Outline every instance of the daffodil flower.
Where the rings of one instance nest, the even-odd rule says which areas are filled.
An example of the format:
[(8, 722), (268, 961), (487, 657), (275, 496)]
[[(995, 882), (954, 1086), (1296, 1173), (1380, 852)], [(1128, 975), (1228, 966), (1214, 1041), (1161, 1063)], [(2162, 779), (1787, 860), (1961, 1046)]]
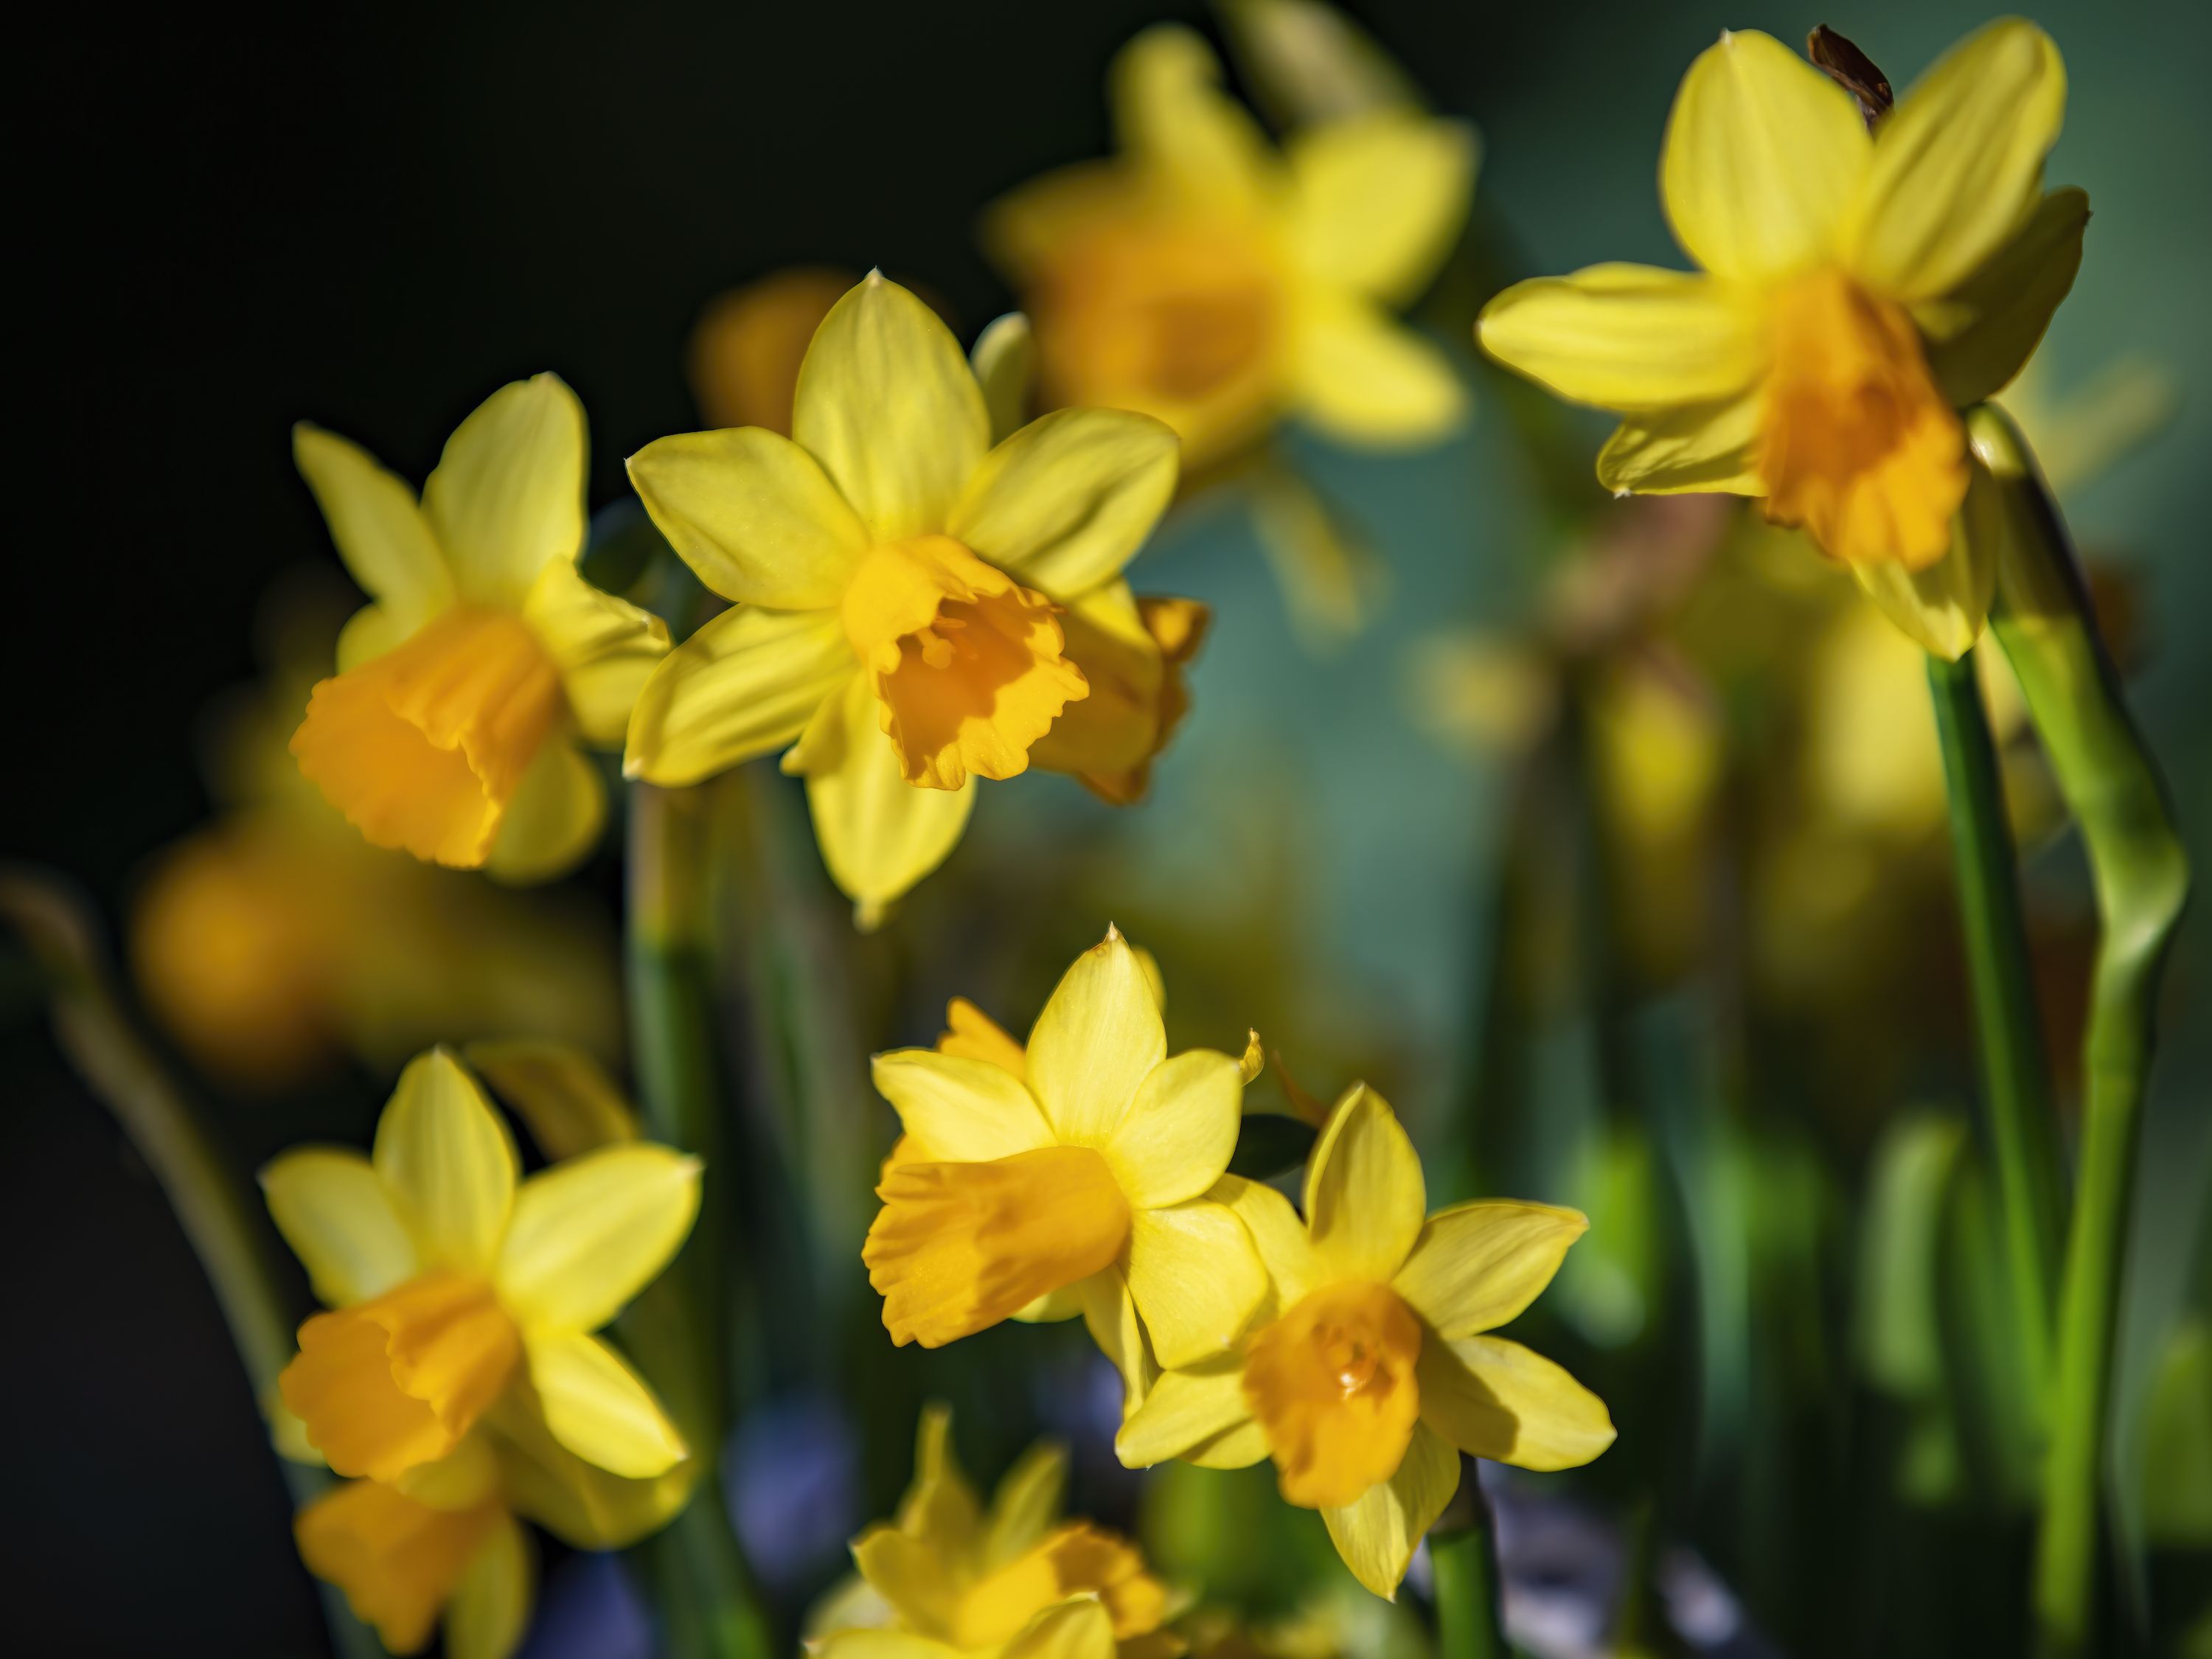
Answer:
[(442, 1620), (449, 1659), (507, 1659), (526, 1632), (533, 1596), (534, 1570), (529, 1538), (500, 1492), (489, 1454), (483, 1455), (475, 1483), (422, 1497), (367, 1480), (347, 1481), (308, 1503), (295, 1517), (295, 1534), (302, 1559), (313, 1574), (341, 1589), (356, 1617), (373, 1626), (386, 1650), (402, 1656), (422, 1650)]
[(1029, 767), (1031, 750), (1092, 688), (1069, 653), (1061, 617), (1113, 588), (1173, 494), (1178, 465), (1175, 434), (1154, 419), (1122, 410), (1070, 409), (1043, 417), (994, 444), (984, 391), (945, 325), (908, 291), (873, 275), (834, 306), (807, 352), (795, 392), (793, 439), (757, 427), (666, 437), (631, 458), (629, 473), (653, 520), (707, 586), (738, 604), (674, 651), (647, 683), (631, 724), (624, 771), (657, 784), (688, 784), (799, 738), (782, 764), (804, 777), (825, 863), (869, 917), (941, 862), (958, 840), (974, 802), (974, 778), (1011, 779)]
[(1124, 1463), (1138, 1468), (1178, 1456), (1212, 1468), (1240, 1468), (1272, 1455), (1286, 1501), (1320, 1510), (1346, 1565), (1376, 1595), (1393, 1596), (1417, 1545), (1457, 1489), (1460, 1451), (1535, 1470), (1555, 1470), (1586, 1463), (1609, 1446), (1615, 1434), (1603, 1404), (1559, 1366), (1514, 1341), (1485, 1334), (1516, 1316), (1542, 1291), (1587, 1221), (1576, 1211), (1528, 1202), (1480, 1200), (1428, 1215), (1419, 1159), (1386, 1102), (1357, 1084), (1336, 1103), (1309, 1160), (1302, 1223), (1286, 1199), (1269, 1188), (1230, 1177), (1221, 1193), (1249, 1224), (1268, 1267), (1273, 1292), (1252, 1332), (1234, 1352), (1204, 1364), (1164, 1370), (1122, 1427), (1115, 1448)]
[(588, 852), (605, 816), (604, 785), (577, 744), (620, 743), (635, 695), (669, 644), (663, 622), (588, 584), (574, 568), (584, 542), (585, 420), (574, 394), (555, 375), (542, 374), (495, 392), (454, 431), (421, 497), (353, 443), (307, 423), (295, 428), (295, 453), (349, 570), (373, 599), (340, 635), (337, 676), (318, 684), (291, 746), (301, 769), (371, 842), (447, 866), (486, 868), (504, 879), (531, 882), (559, 874)]
[(1085, 1522), (1060, 1519), (1066, 1460), (1058, 1448), (1040, 1444), (1015, 1465), (985, 1510), (954, 1457), (945, 1408), (933, 1406), (924, 1413), (918, 1438), (915, 1476), (893, 1523), (872, 1526), (852, 1543), (859, 1578), (833, 1592), (811, 1620), (807, 1650), (823, 1659), (947, 1659), (953, 1654), (1028, 1659), (1171, 1659), (1184, 1645), (1161, 1625), (1174, 1609), (1170, 1596), (1130, 1540)]
[(1666, 132), (1660, 179), (1668, 222), (1701, 275), (1617, 263), (1516, 285), (1490, 302), (1477, 327), (1485, 350), (1562, 397), (1623, 416), (1596, 464), (1600, 482), (1616, 492), (1724, 491), (1762, 499), (1770, 519), (1805, 528), (1922, 644), (1956, 659), (1981, 631), (1994, 563), (1956, 524), (1969, 496), (1970, 460), (1958, 410), (1991, 396), (2026, 363), (2078, 270), (2088, 203), (2077, 188), (2043, 192), (2042, 165), (2062, 125), (2066, 77), (2055, 45), (2034, 25), (2010, 18), (1990, 25), (1948, 52), (1869, 132), (1852, 95), (1767, 34), (1730, 32), (1694, 61), (1678, 93)]
[(1267, 1280), (1251, 1237), (1232, 1210), (1210, 1195), (1232, 1155), (1240, 1126), (1243, 1078), (1237, 1059), (1208, 1049), (1167, 1056), (1158, 1000), (1137, 952), (1113, 930), (1071, 967), (1034, 1025), (1018, 1073), (1007, 1064), (1012, 1042), (983, 1040), (991, 1054), (908, 1048), (876, 1057), (875, 1085), (898, 1112), (907, 1137), (877, 1189), (883, 1203), (862, 1251), (894, 1341), (936, 1347), (1019, 1314), (1048, 1317), (1081, 1312), (1099, 1345), (1121, 1364), (1138, 1321), (1163, 1364), (1191, 1364), (1228, 1350), (1261, 1302)]
[(1444, 357), (1392, 315), (1431, 280), (1466, 218), (1475, 161), (1474, 137), (1467, 126), (1400, 106), (1376, 109), (1300, 130), (1279, 154), (1219, 85), (1219, 66), (1204, 40), (1183, 27), (1158, 26), (1137, 36), (1117, 58), (1110, 78), (1120, 158), (1049, 174), (996, 204), (986, 222), (986, 244), (1014, 282), (1036, 325), (1042, 391), (1048, 404), (1103, 404), (1152, 413), (1182, 434), (1192, 469), (1221, 459), (1295, 415), (1336, 438), (1373, 446), (1431, 441), (1460, 421), (1466, 398)]
[[(666, 1474), (687, 1457), (684, 1443), (649, 1388), (595, 1332), (658, 1274), (686, 1238), (697, 1207), (697, 1160), (642, 1141), (606, 1146), (520, 1181), (514, 1145), (471, 1075), (447, 1050), (437, 1049), (409, 1065), (378, 1125), (372, 1158), (337, 1148), (306, 1147), (279, 1157), (261, 1176), (270, 1212), (331, 1311), (311, 1317), (299, 1330), (300, 1353), (278, 1379), (283, 1403), (301, 1421), (306, 1439), (339, 1474), (395, 1484), (432, 1480), (483, 1423), (523, 1443), (536, 1437), (611, 1474), (641, 1481)], [(558, 1453), (542, 1447), (538, 1462), (556, 1462)]]

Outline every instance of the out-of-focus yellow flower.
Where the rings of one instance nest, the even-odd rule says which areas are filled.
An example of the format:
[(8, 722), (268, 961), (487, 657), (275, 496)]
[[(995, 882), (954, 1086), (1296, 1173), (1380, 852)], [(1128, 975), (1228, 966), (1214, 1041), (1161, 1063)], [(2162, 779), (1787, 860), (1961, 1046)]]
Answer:
[(1957, 410), (1992, 395), (2026, 363), (2078, 270), (2088, 203), (2077, 188), (2043, 193), (2042, 165), (2061, 128), (2066, 77), (2055, 45), (2031, 23), (2002, 19), (1947, 53), (1869, 132), (1853, 96), (1770, 36), (1730, 32), (1695, 61), (1676, 94), (1660, 174), (1668, 221), (1702, 275), (1615, 264), (1515, 285), (1486, 307), (1477, 331), (1486, 351), (1564, 397), (1625, 417), (1596, 464), (1600, 481), (1615, 492), (1723, 491), (1761, 498), (1772, 520), (1804, 526), (1926, 648), (1955, 659), (1981, 630), (1994, 568), (1985, 549), (1957, 528), (1969, 491), (1969, 459)]
[(1060, 1520), (1066, 1455), (1049, 1443), (1036, 1446), (1006, 1474), (986, 1511), (953, 1456), (947, 1409), (933, 1405), (923, 1415), (918, 1438), (915, 1476), (893, 1523), (872, 1526), (852, 1543), (859, 1578), (832, 1592), (811, 1619), (807, 1649), (826, 1659), (945, 1659), (947, 1653), (1003, 1656), (1010, 1659), (1173, 1659), (1185, 1645), (1161, 1626), (1175, 1609), (1170, 1593), (1148, 1571), (1134, 1543), (1086, 1522)]
[(1419, 1158), (1385, 1101), (1357, 1084), (1336, 1104), (1308, 1163), (1304, 1218), (1273, 1188), (1229, 1176), (1221, 1194), (1249, 1226), (1269, 1269), (1270, 1297), (1251, 1335), (1232, 1353), (1200, 1365), (1165, 1370), (1125, 1424), (1115, 1446), (1124, 1463), (1140, 1468), (1178, 1455), (1210, 1467), (1240, 1468), (1272, 1455), (1287, 1501), (1321, 1510), (1346, 1565), (1375, 1594), (1392, 1597), (1418, 1543), (1457, 1489), (1460, 1451), (1543, 1471), (1580, 1466), (1605, 1450), (1615, 1434), (1604, 1405), (1562, 1369), (1518, 1344), (1484, 1334), (1518, 1316), (1548, 1283), (1587, 1221), (1576, 1211), (1528, 1202), (1481, 1200), (1428, 1215)]
[(291, 747), (302, 769), (371, 842), (450, 866), (488, 868), (501, 878), (531, 882), (559, 874), (588, 852), (605, 815), (604, 786), (576, 743), (619, 744), (638, 690), (669, 645), (662, 621), (586, 583), (574, 568), (583, 546), (586, 428), (580, 404), (562, 381), (549, 374), (502, 387), (454, 432), (421, 498), (356, 445), (305, 422), (295, 428), (295, 453), (349, 570), (373, 599), (340, 635), (337, 676), (317, 685)]
[(1167, 1057), (1158, 1000), (1137, 952), (1114, 930), (1072, 966), (1038, 1018), (1016, 1072), (1004, 1033), (951, 1033), (949, 1051), (903, 1049), (876, 1057), (874, 1083), (899, 1114), (906, 1136), (877, 1191), (884, 1202), (862, 1251), (894, 1341), (935, 1347), (1016, 1316), (1065, 1318), (1079, 1311), (1101, 1346), (1128, 1376), (1146, 1336), (1162, 1363), (1189, 1364), (1228, 1349), (1266, 1293), (1266, 1273), (1246, 1228), (1213, 1194), (1237, 1144), (1243, 1079), (1237, 1059), (1203, 1048)]
[(691, 336), (688, 354), (689, 376), (696, 403), (706, 420), (715, 428), (759, 427), (789, 437), (793, 426), (794, 394), (800, 367), (813, 336), (838, 300), (854, 287), (853, 276), (818, 266), (783, 269), (718, 296), (703, 312)]
[[(1069, 646), (1070, 629), (1158, 641), (1118, 579), (1173, 494), (1178, 464), (1175, 434), (1156, 420), (1122, 410), (1066, 410), (1045, 416), (995, 443), (984, 390), (945, 326), (908, 290), (873, 275), (838, 302), (814, 338), (798, 380), (793, 441), (757, 427), (664, 438), (631, 459), (630, 475), (657, 526), (707, 586), (738, 603), (672, 653), (644, 688), (630, 726), (625, 772), (659, 784), (685, 785), (799, 738), (782, 763), (805, 778), (824, 862), (867, 921), (942, 860), (957, 842), (973, 803), (973, 779), (1017, 776), (1065, 710), (1093, 693)], [(1127, 750), (1068, 739), (1079, 769), (1118, 780)], [(1102, 662), (1102, 710), (1113, 700), (1111, 661)], [(1151, 739), (1160, 734), (1156, 700), (1148, 716)]]
[(527, 1627), (533, 1595), (533, 1565), (528, 1537), (501, 1496), (490, 1454), (479, 1451), (467, 1477), (426, 1499), (368, 1480), (347, 1481), (303, 1507), (295, 1521), (295, 1539), (303, 1561), (316, 1576), (339, 1587), (356, 1616), (374, 1627), (386, 1650), (402, 1656), (422, 1650), (442, 1620), (450, 1659), (505, 1659), (519, 1644)]
[(271, 1214), (331, 1311), (308, 1319), (299, 1333), (301, 1352), (278, 1379), (284, 1406), (301, 1421), (306, 1439), (338, 1474), (394, 1484), (418, 1497), (436, 1486), (480, 1421), (529, 1438), (532, 1419), (568, 1454), (635, 1482), (665, 1474), (686, 1458), (685, 1444), (648, 1387), (611, 1348), (592, 1334), (659, 1273), (688, 1235), (697, 1206), (698, 1162), (664, 1146), (636, 1142), (606, 1146), (520, 1181), (514, 1144), (472, 1077), (450, 1052), (439, 1048), (410, 1064), (380, 1121), (372, 1159), (343, 1149), (306, 1147), (278, 1158), (261, 1175)]
[(1386, 446), (1428, 441), (1447, 432), (1463, 415), (1465, 393), (1444, 357), (1391, 314), (1432, 278), (1466, 218), (1477, 151), (1470, 129), (1404, 107), (1377, 108), (1299, 131), (1279, 155), (1245, 112), (1220, 89), (1218, 65), (1206, 42), (1187, 28), (1162, 25), (1137, 36), (1115, 61), (1110, 82), (1120, 157), (1050, 174), (1000, 200), (987, 218), (986, 242), (1017, 285), (1036, 327), (1042, 392), (1047, 404), (1099, 404), (1145, 410), (1176, 427), (1194, 469), (1222, 459), (1294, 413), (1340, 440)]

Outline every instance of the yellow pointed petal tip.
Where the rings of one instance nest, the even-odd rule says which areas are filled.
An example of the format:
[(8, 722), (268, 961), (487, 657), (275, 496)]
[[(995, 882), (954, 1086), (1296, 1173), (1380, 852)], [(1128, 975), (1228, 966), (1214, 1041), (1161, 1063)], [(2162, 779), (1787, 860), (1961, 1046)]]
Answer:
[(301, 771), (372, 844), (405, 850), (424, 860), (459, 867), (479, 867), (490, 854), (507, 810), (564, 708), (558, 670), (525, 623), (509, 612), (458, 607), (441, 615), (398, 648), (314, 687), (304, 720), (290, 742)]
[(295, 1539), (302, 1560), (317, 1577), (340, 1588), (355, 1614), (374, 1627), (383, 1645), (393, 1654), (412, 1654), (428, 1644), (437, 1621), (505, 1511), (495, 1503), (457, 1510), (434, 1507), (375, 1482), (354, 1480), (318, 1498), (301, 1510), (295, 1522)]
[(1421, 1402), (1415, 1375), (1422, 1340), (1419, 1325), (1406, 1305), (1386, 1285), (1347, 1280), (1314, 1291), (1255, 1336), (1249, 1346), (1242, 1384), (1247, 1403), (1267, 1437), (1285, 1501), (1308, 1508), (1341, 1508), (1397, 1472), (1419, 1420)]
[(984, 562), (949, 537), (933, 535), (877, 546), (861, 561), (846, 592), (841, 615), (854, 653), (872, 672), (882, 709), (882, 730), (893, 740), (907, 782), (939, 789), (957, 789), (970, 774), (1001, 781), (1027, 769), (1030, 750), (1068, 705), (1089, 695), (1084, 675), (1064, 655), (1065, 636), (1051, 601)]
[(1964, 427), (1936, 386), (1912, 323), (1902, 308), (1862, 289), (1840, 270), (1825, 269), (1778, 290), (1772, 319), (1774, 359), (1759, 441), (1758, 468), (1766, 489), (1765, 514), (1774, 522), (1806, 527), (1828, 554), (1855, 566), (1894, 562), (1910, 570), (1923, 569), (1943, 557), (1952, 544), (1952, 521), (1967, 490)]
[(300, 1353), (278, 1377), (283, 1400), (304, 1425), (307, 1438), (340, 1474), (390, 1482), (420, 1466), (448, 1455), (505, 1389), (521, 1355), (521, 1335), (486, 1281), (466, 1275), (441, 1273), (422, 1275), (366, 1304), (309, 1319), (299, 1330)]
[(1088, 1147), (1053, 1146), (981, 1164), (910, 1163), (887, 1169), (877, 1194), (884, 1206), (871, 1227), (861, 1255), (872, 1285), (884, 1297), (884, 1321), (896, 1344), (936, 1347), (998, 1323), (1037, 1298), (1098, 1272), (1114, 1261), (1129, 1236), (1131, 1209), (1103, 1157)]

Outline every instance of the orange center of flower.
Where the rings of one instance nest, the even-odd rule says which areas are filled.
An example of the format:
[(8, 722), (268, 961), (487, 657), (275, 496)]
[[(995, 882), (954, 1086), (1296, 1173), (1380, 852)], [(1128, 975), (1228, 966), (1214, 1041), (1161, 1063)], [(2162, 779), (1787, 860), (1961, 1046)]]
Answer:
[(906, 781), (933, 788), (958, 789), (971, 772), (989, 779), (1007, 779), (1026, 769), (1029, 747), (1048, 731), (1066, 704), (1088, 695), (1084, 675), (1063, 656), (1064, 636), (1053, 605), (1043, 595), (1025, 588), (949, 537), (929, 535), (876, 547), (863, 558), (848, 588), (841, 613), (851, 647), (872, 673), (883, 706), (882, 729), (894, 741)]
[(356, 1616), (375, 1627), (386, 1650), (410, 1654), (426, 1645), (439, 1616), (502, 1513), (496, 1503), (454, 1510), (430, 1507), (381, 1484), (352, 1481), (313, 1501), (295, 1519), (295, 1536), (303, 1561), (316, 1576), (339, 1587)]
[(317, 685), (291, 747), (302, 771), (371, 842), (455, 867), (480, 866), (489, 855), (509, 804), (563, 706), (557, 669), (526, 623), (513, 613), (457, 607), (435, 618), (395, 650)]
[(1340, 1508), (1396, 1473), (1420, 1413), (1415, 1369), (1420, 1353), (1421, 1328), (1404, 1304), (1385, 1284), (1348, 1281), (1313, 1291), (1253, 1338), (1242, 1381), (1246, 1401), (1268, 1441), (1285, 1500), (1310, 1508)]
[(438, 1272), (422, 1275), (370, 1301), (310, 1318), (299, 1331), (300, 1352), (278, 1378), (283, 1401), (305, 1425), (307, 1437), (339, 1474), (392, 1483), (412, 1469), (447, 1455), (504, 1389), (521, 1355), (520, 1334), (487, 1282), (467, 1274)]
[(884, 1320), (896, 1343), (935, 1347), (998, 1323), (1039, 1297), (1088, 1277), (1114, 1261), (1129, 1233), (1130, 1206), (1101, 1154), (1088, 1147), (1054, 1146), (982, 1163), (900, 1163), (886, 1168), (877, 1194), (884, 1205), (870, 1230), (862, 1254), (873, 1287), (884, 1297)]
[(1897, 561), (1916, 570), (1935, 563), (1951, 546), (1951, 520), (1965, 496), (1967, 476), (1962, 423), (1934, 383), (1914, 325), (1900, 307), (1868, 293), (1840, 270), (1824, 268), (1780, 290), (1772, 317), (1773, 363), (1758, 445), (1758, 468), (1767, 491), (1765, 512), (1775, 522), (1806, 527), (1827, 553), (1854, 564)]

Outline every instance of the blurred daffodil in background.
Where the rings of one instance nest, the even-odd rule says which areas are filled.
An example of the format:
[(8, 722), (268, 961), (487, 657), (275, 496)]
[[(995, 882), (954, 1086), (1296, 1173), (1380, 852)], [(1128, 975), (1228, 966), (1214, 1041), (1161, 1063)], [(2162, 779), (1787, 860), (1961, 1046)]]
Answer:
[(578, 744), (618, 745), (638, 690), (670, 643), (660, 619), (586, 582), (574, 568), (584, 544), (586, 421), (574, 393), (555, 375), (542, 374), (495, 392), (456, 429), (417, 501), (411, 489), (355, 444), (306, 422), (295, 430), (295, 453), (348, 568), (374, 601), (349, 623), (338, 642), (338, 675), (317, 685), (291, 746), (301, 769), (370, 842), (447, 866), (485, 868), (503, 879), (536, 882), (563, 872), (589, 852), (605, 817), (605, 787)]
[(942, 1659), (948, 1654), (1003, 1656), (1010, 1659), (1174, 1659), (1187, 1645), (1164, 1626), (1178, 1601), (1149, 1571), (1137, 1546), (1109, 1530), (1060, 1516), (1067, 1470), (1065, 1453), (1050, 1443), (1035, 1446), (1006, 1474), (987, 1509), (963, 1473), (951, 1446), (950, 1412), (935, 1405), (925, 1410), (918, 1435), (915, 1476), (893, 1522), (872, 1527), (852, 1542), (857, 1576), (831, 1592), (809, 1618), (808, 1650), (826, 1659)]
[(1775, 522), (1803, 526), (1920, 644), (1955, 659), (1979, 635), (1994, 575), (1992, 537), (1960, 527), (1972, 470), (1959, 410), (1990, 397), (2021, 371), (2074, 280), (2089, 209), (2081, 190), (2043, 191), (2042, 167), (2063, 121), (2066, 77), (2055, 46), (2033, 24), (2004, 19), (1961, 42), (1888, 109), (1886, 85), (1864, 102), (1769, 35), (1730, 31), (1698, 58), (1683, 81), (1667, 127), (1660, 178), (1669, 223), (1700, 274), (1616, 264), (1515, 285), (1485, 307), (1478, 333), (1486, 352), (1564, 397), (1625, 417), (1597, 461), (1600, 482), (1614, 492), (1724, 492), (1758, 497)]
[[(793, 440), (759, 427), (660, 439), (631, 459), (631, 475), (656, 525), (708, 587), (736, 603), (673, 653), (647, 684), (631, 726), (624, 770), (651, 783), (687, 784), (787, 744), (784, 769), (805, 777), (818, 841), (831, 873), (869, 922), (951, 852), (972, 810), (975, 779), (1018, 776), (1065, 713), (1095, 694), (1069, 637), (1085, 628), (1103, 653), (1101, 700), (1127, 718), (1089, 741), (1063, 737), (1075, 769), (1120, 781), (1157, 745), (1166, 650), (1146, 641), (1195, 644), (1194, 613), (1150, 626), (1119, 578), (1174, 492), (1178, 450), (1173, 432), (1146, 416), (1111, 410), (1061, 410), (994, 441), (985, 391), (946, 327), (911, 293), (877, 276), (856, 287), (834, 307), (809, 347), (795, 391)], [(1150, 684), (1117, 685), (1112, 654), (1117, 644), (1157, 671)]]
[(1158, 994), (1135, 950), (1113, 931), (1070, 968), (1032, 1029), (1018, 1073), (1010, 1068), (1010, 1046), (972, 1022), (944, 1048), (895, 1050), (874, 1060), (875, 1085), (899, 1113), (905, 1137), (878, 1191), (884, 1202), (862, 1251), (895, 1342), (940, 1346), (1012, 1316), (1084, 1317), (1094, 1338), (1127, 1376), (1140, 1368), (1140, 1352), (1184, 1364), (1228, 1349), (1265, 1294), (1265, 1271), (1245, 1225), (1214, 1194), (1237, 1141), (1243, 1078), (1237, 1058), (1200, 1048), (1168, 1057)]
[(1386, 1102), (1364, 1085), (1353, 1085), (1334, 1107), (1307, 1164), (1303, 1218), (1272, 1188), (1234, 1179), (1224, 1195), (1250, 1227), (1267, 1266), (1271, 1294), (1253, 1331), (1234, 1352), (1198, 1365), (1168, 1364), (1121, 1430), (1115, 1446), (1124, 1462), (1142, 1467), (1181, 1455), (1212, 1467), (1235, 1468), (1273, 1457), (1286, 1501), (1321, 1510), (1346, 1565), (1376, 1595), (1393, 1596), (1418, 1545), (1459, 1486), (1459, 1453), (1550, 1471), (1587, 1463), (1611, 1444), (1614, 1431), (1603, 1404), (1559, 1366), (1517, 1343), (1486, 1334), (1522, 1313), (1549, 1282), (1587, 1222), (1577, 1211), (1510, 1200), (1475, 1200), (1428, 1215), (1419, 1158)]

